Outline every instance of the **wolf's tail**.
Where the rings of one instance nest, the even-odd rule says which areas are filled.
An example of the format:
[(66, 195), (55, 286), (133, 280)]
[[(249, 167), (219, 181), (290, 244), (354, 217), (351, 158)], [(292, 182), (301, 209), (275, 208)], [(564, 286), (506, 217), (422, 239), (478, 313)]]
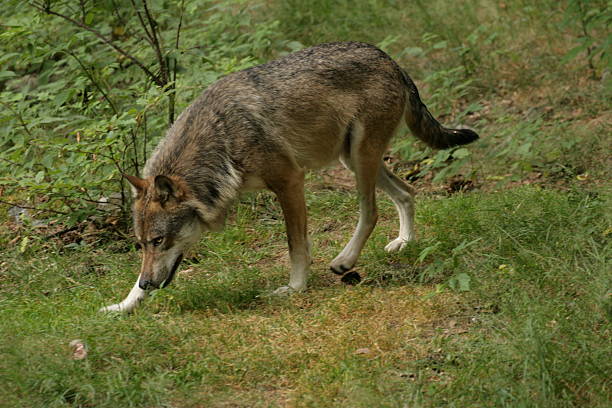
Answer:
[(479, 138), (478, 134), (472, 130), (468, 129), (452, 129), (444, 127), (434, 118), (420, 98), (417, 88), (406, 72), (402, 70), (403, 80), (407, 88), (408, 99), (405, 117), (406, 122), (414, 135), (432, 148), (441, 149), (467, 144), (474, 141)]

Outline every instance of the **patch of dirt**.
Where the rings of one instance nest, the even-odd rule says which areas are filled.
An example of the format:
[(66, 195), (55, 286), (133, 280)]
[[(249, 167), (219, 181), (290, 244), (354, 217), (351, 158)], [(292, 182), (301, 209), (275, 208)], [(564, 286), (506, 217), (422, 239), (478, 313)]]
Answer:
[(327, 190), (354, 191), (356, 190), (355, 178), (352, 172), (340, 164), (338, 164), (332, 167), (326, 168), (319, 172), (321, 181), (312, 183), (312, 189)]

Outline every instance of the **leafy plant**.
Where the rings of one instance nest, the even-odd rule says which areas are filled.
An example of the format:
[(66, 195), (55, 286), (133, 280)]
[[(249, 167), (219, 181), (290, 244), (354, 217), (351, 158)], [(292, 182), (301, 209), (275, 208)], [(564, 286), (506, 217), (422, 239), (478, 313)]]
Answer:
[(280, 40), (276, 31), (277, 22), (252, 22), (250, 6), (240, 2), (183, 2), (131, 1), (78, 2), (60, 1), (31, 2), (29, 9), (17, 1), (4, 2), (0, 10), (5, 19), (6, 30), (0, 34), (0, 46), (4, 51), (0, 76), (0, 102), (4, 108), (0, 114), (0, 161), (7, 165), (0, 168), (0, 182), (4, 187), (4, 204), (15, 205), (27, 200), (30, 206), (63, 218), (64, 222), (73, 223), (113, 207), (125, 213), (128, 206), (129, 195), (120, 173), (138, 174), (156, 142), (180, 110), (209, 84), (221, 76), (254, 64), (267, 55), (269, 48), (283, 49), (288, 42)]
[(460, 260), (467, 248), (479, 242), (481, 238), (470, 241), (464, 240), (458, 245), (450, 250), (450, 252), (445, 250), (442, 242), (432, 238), (420, 252), (415, 262), (422, 264), (426, 261), (430, 262), (419, 275), (420, 282), (429, 282), (438, 280), (443, 277), (448, 277), (443, 285), (459, 291), (469, 291), (471, 288), (471, 278), (468, 273), (460, 271)]
[[(565, 13), (565, 25), (571, 27), (577, 28), (579, 32), (578, 38), (576, 39), (577, 45), (568, 52), (563, 59), (565, 63), (575, 60), (581, 53), (586, 53), (588, 66), (595, 78), (599, 69), (609, 69), (611, 60), (610, 55), (610, 50), (612, 47), (612, 31), (609, 30), (612, 23), (612, 10), (610, 10), (610, 2), (605, 0), (569, 0), (567, 6)], [(594, 35), (599, 31), (603, 32), (603, 35)]]

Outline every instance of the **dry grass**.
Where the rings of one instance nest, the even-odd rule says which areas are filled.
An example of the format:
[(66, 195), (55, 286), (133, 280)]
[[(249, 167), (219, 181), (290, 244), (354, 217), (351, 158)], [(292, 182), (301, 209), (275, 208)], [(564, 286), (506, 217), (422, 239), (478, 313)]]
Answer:
[[(225, 377), (222, 384), (205, 384), (198, 390), (197, 403), (189, 406), (258, 406), (263, 403), (275, 406), (302, 406), (305, 396), (319, 402), (334, 401), (341, 405), (350, 400), (351, 372), (330, 382), (330, 368), (338, 368), (352, 361), (364, 370), (357, 377), (367, 377), (369, 372), (384, 376), (400, 378), (409, 363), (426, 357), (436, 351), (432, 340), (438, 335), (448, 336), (467, 332), (470, 327), (457, 325), (457, 316), (462, 313), (460, 297), (452, 293), (431, 297), (436, 288), (425, 286), (419, 287), (375, 288), (362, 286), (336, 290), (322, 289), (263, 305), (256, 310), (231, 315), (205, 313), (200, 317), (207, 321), (204, 330), (193, 333), (182, 359), (198, 361), (201, 357), (199, 350), (213, 350), (226, 367), (236, 367), (235, 374)], [(270, 376), (270, 371), (281, 370), (278, 375)], [(218, 395), (218, 391), (231, 389), (231, 397), (226, 391)], [(324, 379), (320, 384), (316, 378)]]

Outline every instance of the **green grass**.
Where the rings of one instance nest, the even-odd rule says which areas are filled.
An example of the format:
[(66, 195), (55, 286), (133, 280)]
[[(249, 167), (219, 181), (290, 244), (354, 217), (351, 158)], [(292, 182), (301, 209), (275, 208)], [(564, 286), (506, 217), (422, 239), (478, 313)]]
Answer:
[[(357, 286), (344, 285), (326, 266), (348, 241), (357, 220), (357, 203), (353, 190), (333, 182), (347, 175), (336, 169), (308, 175), (309, 229), (313, 240), (313, 271), (308, 292), (282, 299), (267, 295), (287, 280), (288, 258), (281, 211), (271, 193), (245, 195), (232, 211), (225, 232), (205, 235), (185, 262), (172, 287), (159, 291), (131, 316), (98, 314), (98, 307), (121, 300), (133, 284), (139, 267), (139, 255), (128, 241), (91, 236), (76, 246), (81, 237), (45, 238), (49, 231), (12, 224), (2, 209), (0, 232), (0, 407), (501, 407), (609, 407), (612, 372), (610, 334), (612, 315), (610, 248), (611, 222), (609, 89), (604, 78), (594, 80), (583, 56), (566, 65), (560, 62), (579, 36), (579, 29), (564, 21), (564, 7), (550, 0), (535, 8), (528, 1), (360, 1), (349, 3), (311, 0), (303, 2), (268, 1), (252, 11), (254, 21), (277, 18), (281, 37), (308, 45), (321, 41), (352, 39), (383, 44), (413, 75), (431, 109), (445, 124), (462, 123), (475, 127), (483, 137), (460, 158), (434, 166), (436, 156), (402, 132), (390, 153), (396, 173), (404, 175), (417, 163), (424, 169), (417, 186), (417, 240), (399, 254), (385, 254), (384, 245), (397, 234), (397, 218), (392, 204), (380, 193), (380, 220), (356, 267), (364, 280)], [(431, 181), (443, 167), (473, 183), (472, 191), (448, 194), (449, 180)], [(88, 347), (87, 359), (72, 360), (69, 342), (81, 338)]]
[[(173, 287), (160, 291), (132, 316), (105, 316), (96, 312), (97, 307), (125, 296), (133, 280), (139, 257), (133, 252), (114, 254), (103, 249), (78, 251), (12, 254), (11, 269), (4, 263), (0, 318), (2, 331), (0, 368), (5, 406), (265, 406), (401, 406), (409, 401), (418, 406), (605, 406), (609, 396), (609, 346), (610, 280), (603, 201), (588, 194), (524, 187), (507, 191), (421, 199), (417, 216), (422, 238), (401, 255), (385, 256), (381, 248), (396, 225), (390, 204), (383, 204), (383, 219), (359, 263), (364, 282), (355, 288), (342, 285), (326, 271), (325, 263), (341, 248), (333, 242), (347, 238), (353, 216), (341, 211), (330, 218), (330, 207), (354, 209), (353, 197), (326, 190), (309, 194), (313, 226), (326, 224), (327, 233), (313, 236), (316, 245), (313, 284), (308, 292), (285, 299), (268, 298), (266, 293), (287, 279), (281, 221), (267, 218), (278, 213), (266, 196), (253, 196), (239, 206), (226, 232), (205, 238), (196, 252), (201, 254), (190, 273), (180, 275)], [(454, 255), (454, 270), (423, 279), (436, 260), (447, 258), (463, 241), (481, 240)], [(469, 273), (471, 291), (458, 293), (440, 285), (448, 274)], [(82, 338), (90, 349), (84, 361), (71, 361), (68, 342)], [(434, 254), (420, 264), (415, 257), (434, 242), (440, 243)]]

